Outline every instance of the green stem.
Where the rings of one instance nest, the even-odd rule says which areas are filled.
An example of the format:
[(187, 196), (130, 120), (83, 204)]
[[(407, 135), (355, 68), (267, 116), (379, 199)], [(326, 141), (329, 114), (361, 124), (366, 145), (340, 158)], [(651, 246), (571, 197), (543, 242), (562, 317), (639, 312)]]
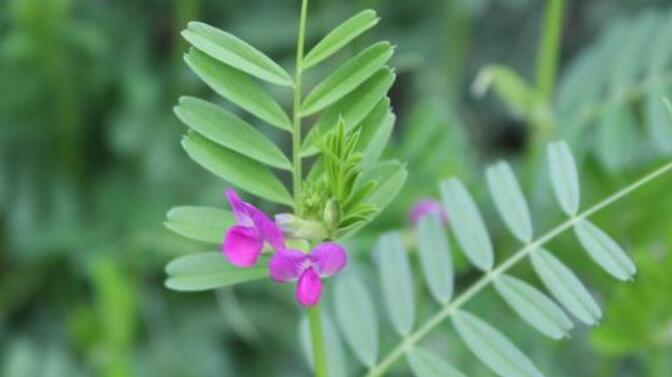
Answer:
[(414, 332), (406, 338), (384, 358), (366, 374), (366, 377), (376, 377), (381, 376), (408, 350), (444, 320), (457, 311), (485, 288), (498, 276), (505, 272), (540, 247), (572, 227), (575, 223), (592, 215), (672, 169), (672, 161), (622, 189), (578, 215), (569, 219), (523, 247), (496, 268), (485, 275), (453, 301), (443, 306), (440, 311), (433, 316)]
[(543, 32), (539, 47), (536, 71), (536, 85), (538, 93), (545, 103), (550, 101), (554, 86), (558, 63), (559, 49), (565, 4), (565, 0), (547, 0), (548, 2), (545, 14), (543, 28)]
[(326, 354), (323, 335), (322, 323), (319, 304), (316, 306), (308, 309), (308, 313), (310, 329), (315, 375), (317, 377), (328, 377)]
[(308, 0), (302, 0), (299, 29), (297, 41), (297, 48), (294, 89), (293, 102), (293, 121), (292, 144), (293, 170), (293, 184), (294, 202), (295, 210), (299, 210), (302, 194), (302, 162), (300, 153), (301, 143), (301, 117), (300, 113), (302, 97), (301, 89), (303, 69), (304, 46)]
[[(302, 118), (300, 113), (302, 98), (301, 86), (302, 82), (304, 50), (308, 0), (302, 0), (297, 45), (295, 76), (293, 100), (292, 133), (293, 184), (294, 203), (295, 211), (299, 215), (300, 205), (302, 198), (302, 184), (303, 178), (302, 171), (301, 144), (301, 134)], [(308, 315), (310, 324), (311, 344), (314, 363), (315, 377), (328, 377), (327, 368), (327, 363), (319, 305), (308, 310)]]

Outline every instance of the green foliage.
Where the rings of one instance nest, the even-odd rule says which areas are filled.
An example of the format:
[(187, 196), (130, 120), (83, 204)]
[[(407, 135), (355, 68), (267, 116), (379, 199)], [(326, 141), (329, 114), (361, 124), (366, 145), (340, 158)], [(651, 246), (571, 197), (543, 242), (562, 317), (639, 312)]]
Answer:
[(414, 374), (418, 377), (466, 377), (463, 373), (456, 369), (439, 356), (432, 353), (432, 352), (418, 348), (414, 348), (408, 352), (406, 357), (409, 365)]
[(219, 252), (209, 252), (184, 256), (174, 260), (166, 266), (166, 274), (169, 276), (165, 283), (168, 288), (179, 291), (199, 291), (226, 287), (245, 282), (268, 278), (268, 270), (266, 263), (262, 263), (258, 266), (242, 269), (228, 263)]
[(448, 238), (444, 230), (443, 221), (439, 215), (435, 214), (430, 214), (421, 218), (418, 222), (417, 226), (418, 242), (418, 253), (426, 282), (432, 294), (437, 301), (443, 303), (450, 301), (453, 293), (453, 283), (454, 277), (450, 246)]
[(166, 222), (163, 224), (170, 230), (184, 237), (198, 241), (214, 244), (220, 244), (222, 241), (222, 236), (227, 228), (236, 223), (232, 213), (228, 211), (216, 208), (206, 207), (184, 206), (172, 208), (166, 215)]

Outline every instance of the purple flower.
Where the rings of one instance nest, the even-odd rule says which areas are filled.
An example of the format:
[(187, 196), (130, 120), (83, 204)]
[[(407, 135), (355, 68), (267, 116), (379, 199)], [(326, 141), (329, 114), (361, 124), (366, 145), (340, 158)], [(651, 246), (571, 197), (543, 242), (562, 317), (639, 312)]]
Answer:
[(420, 200), (416, 202), (410, 212), (409, 217), (411, 224), (415, 226), (423, 216), (431, 213), (439, 215), (443, 223), (446, 224), (448, 220), (447, 216), (445, 212), (442, 207), (441, 203), (432, 199), (426, 198)]
[(272, 279), (277, 282), (289, 282), (298, 281), (296, 292), (296, 299), (303, 307), (312, 307), (318, 303), (322, 292), (322, 283), (321, 278), (332, 276), (342, 270), (347, 262), (347, 255), (345, 250), (342, 246), (335, 243), (326, 242), (317, 246), (308, 254), (296, 250), (288, 249), (281, 249), (273, 255), (269, 263), (270, 273)]
[(228, 229), (221, 250), (231, 264), (241, 267), (251, 267), (256, 263), (264, 247), (264, 243), (268, 243), (272, 247), (277, 250), (284, 249), (284, 237), (282, 233), (275, 223), (262, 212), (252, 205), (241, 200), (236, 191), (232, 189), (227, 189), (226, 195), (238, 224)]

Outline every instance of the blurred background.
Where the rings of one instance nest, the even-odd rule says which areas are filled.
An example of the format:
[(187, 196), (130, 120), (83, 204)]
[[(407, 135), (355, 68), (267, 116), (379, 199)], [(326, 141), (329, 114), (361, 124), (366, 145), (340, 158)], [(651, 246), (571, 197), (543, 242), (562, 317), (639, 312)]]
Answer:
[[(203, 250), (203, 246), (179, 238), (161, 226), (168, 208), (183, 204), (226, 206), (222, 193), (226, 185), (190, 162), (178, 143), (185, 130), (171, 110), (180, 94), (214, 97), (181, 62), (185, 46), (178, 33), (189, 20), (202, 20), (238, 35), (291, 69), (293, 64), (299, 0), (0, 0), (0, 377), (110, 377), (309, 376), (297, 339), (298, 309), (288, 288), (259, 282), (231, 290), (181, 295), (163, 288), (165, 262), (181, 254)], [(393, 64), (399, 74), (391, 95), (398, 122), (387, 154), (408, 162), (410, 177), (398, 201), (348, 245), (354, 258), (369, 266), (371, 241), (383, 230), (408, 228), (407, 213), (414, 200), (437, 195), (438, 181), (454, 174), (464, 179), (475, 193), (497, 244), (499, 261), (517, 248), (498, 219), (484, 187), (483, 167), (499, 158), (510, 159), (525, 178), (524, 191), (530, 196), (537, 229), (543, 230), (563, 219), (549, 192), (538, 148), (553, 138), (566, 137), (579, 157), (585, 207), (672, 158), (672, 122), (659, 98), (672, 95), (672, 11), (667, 0), (567, 0), (556, 80), (550, 102), (551, 125), (510, 108), (515, 99), (503, 90), (475, 97), (471, 85), (485, 64), (503, 64), (526, 81), (534, 81), (545, 0), (310, 0), (309, 39), (310, 44), (350, 15), (365, 8), (375, 8), (383, 20), (374, 32), (358, 43), (384, 38), (399, 46)], [(568, 234), (550, 245), (586, 280), (605, 310), (604, 321), (595, 328), (578, 327), (570, 340), (554, 342), (543, 339), (519, 320), (491, 291), (483, 294), (472, 305), (506, 332), (550, 376), (651, 376), (672, 377), (672, 189), (672, 177), (663, 177), (594, 217), (595, 221), (628, 249), (640, 269), (635, 283), (617, 283), (587, 260)], [(469, 376), (495, 376), (474, 360), (447, 325), (427, 342), (442, 351)], [(458, 257), (458, 288), (468, 285), (479, 275)], [(420, 317), (435, 310), (426, 292), (417, 293)], [(515, 273), (533, 279), (528, 267), (521, 266)], [(402, 364), (391, 375), (411, 376)], [(382, 349), (395, 340), (387, 335)], [(288, 107), (288, 96), (278, 97)]]

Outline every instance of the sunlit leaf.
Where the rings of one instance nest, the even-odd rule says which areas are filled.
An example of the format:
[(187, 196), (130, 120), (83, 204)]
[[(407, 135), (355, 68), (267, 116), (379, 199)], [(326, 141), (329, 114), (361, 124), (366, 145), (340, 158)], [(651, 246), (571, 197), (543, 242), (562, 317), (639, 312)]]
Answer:
[(190, 22), (187, 27), (182, 33), (183, 37), (195, 47), (212, 57), (220, 61), (258, 78), (276, 84), (286, 86), (293, 86), (293, 82), (288, 73), (272, 60), (261, 52), (244, 41), (233, 35), (206, 24), (199, 22)]
[(574, 227), (575, 233), (580, 242), (587, 251), (593, 260), (598, 264), (606, 271), (619, 280), (630, 280), (636, 272), (636, 266), (630, 259), (625, 252), (612, 238), (599, 228), (587, 220), (580, 220), (575, 223)]
[(353, 272), (348, 272), (336, 279), (334, 288), (335, 304), (335, 315), (346, 342), (360, 361), (368, 367), (375, 366), (378, 352), (378, 327), (376, 314), (373, 302), (367, 288)]
[(557, 200), (563, 210), (569, 215), (575, 215), (579, 208), (579, 201), (580, 199), (578, 175), (574, 158), (569, 147), (564, 141), (552, 143), (548, 147), (548, 151), (550, 174)]
[(374, 256), (380, 272), (380, 283), (388, 315), (395, 330), (401, 335), (408, 335), (413, 327), (415, 312), (415, 302), (411, 271), (406, 251), (399, 233), (392, 232), (380, 236), (375, 247)]
[(266, 167), (261, 164), (218, 145), (195, 132), (191, 130), (182, 142), (183, 147), (189, 156), (208, 171), (253, 194), (270, 201), (291, 206), (293, 202), (290, 194), (280, 180)]
[(250, 268), (241, 268), (230, 264), (222, 254), (218, 252), (208, 252), (193, 255), (189, 255), (175, 259), (166, 266), (166, 271), (168, 278), (165, 283), (168, 288), (179, 291), (199, 291), (226, 287), (242, 283), (261, 279), (268, 278), (268, 267), (262, 263)]
[(539, 249), (534, 251), (531, 255), (532, 264), (538, 276), (556, 299), (570, 312), (577, 318), (586, 324), (591, 325), (596, 324), (601, 317), (601, 310), (584, 285), (572, 271), (553, 255), (549, 252), (543, 249)]
[(453, 315), (453, 323), (459, 334), (473, 354), (477, 357), (494, 372), (500, 376), (505, 377), (543, 377), (543, 375), (531, 361), (507, 338), (496, 329), (481, 319), (465, 311), (459, 311)]
[(380, 42), (364, 50), (339, 67), (314, 88), (306, 97), (301, 107), (301, 115), (306, 116), (317, 112), (334, 103), (352, 91), (365, 81), (381, 68), (389, 60), (393, 53), (393, 48), (388, 42)]
[(453, 291), (453, 271), (451, 253), (447, 235), (443, 225), (442, 219), (437, 214), (428, 214), (419, 220), (416, 231), (416, 240), (418, 247), (418, 251), (425, 279), (432, 294), (439, 302), (446, 303), (451, 299)]
[(486, 174), (489, 191), (494, 200), (500, 215), (513, 234), (521, 241), (528, 242), (532, 239), (533, 231), (528, 206), (512, 169), (508, 163), (501, 161), (487, 168)]
[(175, 109), (176, 114), (185, 124), (210, 140), (252, 159), (270, 166), (287, 170), (291, 170), (291, 163), (278, 147), (274, 144), (262, 133), (227, 110), (205, 101), (192, 97), (182, 97)]
[(309, 68), (321, 62), (339, 50), (357, 37), (377, 24), (379, 20), (374, 10), (365, 10), (351, 17), (335, 28), (328, 34), (314, 47), (307, 53), (304, 59), (304, 68)]
[(196, 49), (191, 48), (185, 59), (190, 68), (209, 86), (220, 95), (254, 115), (274, 126), (287, 130), (291, 130), (291, 123), (287, 115), (276, 101), (260, 86), (244, 73), (226, 64), (220, 62)]
[(464, 374), (455, 368), (446, 361), (437, 355), (429, 351), (415, 347), (406, 352), (406, 358), (411, 369), (416, 377), (466, 377)]
[(336, 103), (328, 108), (325, 112), (321, 114), (319, 119), (307, 135), (302, 146), (302, 156), (305, 157), (312, 155), (319, 151), (316, 147), (323, 137), (329, 133), (338, 123), (339, 117), (343, 118), (348, 131), (352, 130), (364, 120), (376, 107), (385, 96), (395, 79), (395, 75), (389, 68), (383, 68), (377, 72), (352, 92)]
[(441, 192), (445, 208), (448, 215), (451, 220), (451, 227), (454, 231), (461, 248), (472, 263), (481, 270), (490, 270), (494, 263), (494, 258), (492, 244), (483, 220), (473, 199), (461, 181), (455, 178), (443, 181), (441, 185)]
[(182, 236), (196, 240), (215, 244), (219, 244), (223, 241), (226, 230), (237, 222), (230, 211), (209, 207), (183, 206), (173, 208), (167, 212), (165, 226), (172, 231)]
[(494, 280), (494, 285), (497, 291), (517, 314), (533, 327), (543, 334), (555, 339), (559, 339), (567, 336), (569, 330), (573, 329), (573, 324), (567, 316), (558, 305), (536, 288), (516, 278), (502, 274)]

